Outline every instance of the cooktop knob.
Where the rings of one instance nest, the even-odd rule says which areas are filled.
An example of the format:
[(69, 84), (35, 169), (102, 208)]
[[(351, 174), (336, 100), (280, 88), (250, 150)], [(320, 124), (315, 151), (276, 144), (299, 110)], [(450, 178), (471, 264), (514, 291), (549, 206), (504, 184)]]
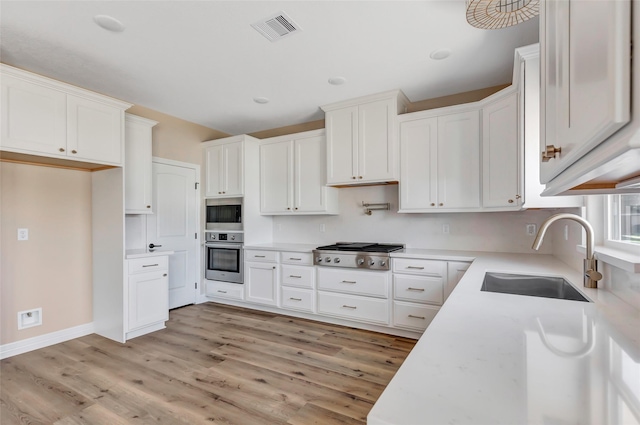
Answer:
[(382, 260), (380, 262), (380, 266), (384, 267), (386, 265), (386, 261)]
[(329, 263), (331, 262), (331, 258), (330, 257), (326, 257), (325, 260), (325, 262)]
[(365, 261), (364, 259), (358, 259), (357, 262), (358, 265), (363, 265)]
[(319, 263), (323, 261), (322, 258), (323, 257), (317, 257), (316, 259), (316, 263), (317, 262)]
[(214, 240), (216, 239), (216, 235), (215, 234), (211, 234), (211, 239)]
[(230, 236), (231, 241), (232, 240), (235, 240), (236, 236), (235, 238), (235, 235), (234, 235)]
[(369, 263), (370, 266), (374, 266), (375, 265), (375, 261), (374, 260), (370, 260)]
[(340, 258), (337, 257), (334, 259), (334, 263), (340, 263)]

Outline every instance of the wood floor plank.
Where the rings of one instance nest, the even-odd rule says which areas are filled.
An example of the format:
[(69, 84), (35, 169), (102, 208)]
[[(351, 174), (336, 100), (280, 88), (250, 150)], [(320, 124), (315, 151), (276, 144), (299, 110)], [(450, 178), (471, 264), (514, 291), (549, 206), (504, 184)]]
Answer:
[(171, 310), (167, 328), (120, 344), (94, 334), (0, 361), (0, 421), (2, 425), (33, 424), (75, 425), (82, 424), (192, 424), (217, 423), (229, 425), (347, 425), (364, 424), (373, 404), (416, 342), (409, 339), (237, 307), (207, 303)]

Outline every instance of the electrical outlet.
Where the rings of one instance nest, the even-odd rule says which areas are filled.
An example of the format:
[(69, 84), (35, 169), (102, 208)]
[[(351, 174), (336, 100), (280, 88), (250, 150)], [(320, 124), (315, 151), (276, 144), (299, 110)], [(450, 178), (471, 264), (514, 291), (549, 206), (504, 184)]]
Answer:
[(535, 224), (526, 224), (526, 231), (527, 235), (532, 236), (536, 235), (537, 231), (537, 225)]
[(18, 241), (24, 241), (28, 240), (28, 229), (26, 228), (19, 228), (18, 231), (18, 238), (17, 236)]
[(443, 224), (442, 227), (442, 233), (445, 234), (449, 234), (450, 232), (450, 228), (449, 224)]
[(38, 326), (42, 325), (42, 308), (37, 308), (35, 309), (18, 312), (18, 328), (19, 330), (31, 327)]

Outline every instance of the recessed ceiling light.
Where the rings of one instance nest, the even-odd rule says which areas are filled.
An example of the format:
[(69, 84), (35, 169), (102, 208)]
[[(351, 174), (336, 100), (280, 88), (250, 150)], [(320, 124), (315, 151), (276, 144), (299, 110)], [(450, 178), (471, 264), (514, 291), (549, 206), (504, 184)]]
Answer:
[(329, 84), (334, 85), (341, 85), (345, 83), (347, 81), (345, 77), (337, 76), (336, 77), (332, 77), (328, 79)]
[(124, 31), (125, 27), (123, 23), (117, 19), (107, 15), (96, 15), (93, 19), (96, 24), (102, 28), (109, 31), (114, 32), (120, 32)]
[(256, 97), (252, 99), (255, 103), (262, 104), (267, 104), (269, 101), (269, 99), (265, 97)]
[(442, 49), (437, 49), (433, 51), (429, 55), (431, 59), (436, 60), (441, 60), (446, 58), (450, 56), (451, 52), (451, 50), (446, 48), (440, 48)]

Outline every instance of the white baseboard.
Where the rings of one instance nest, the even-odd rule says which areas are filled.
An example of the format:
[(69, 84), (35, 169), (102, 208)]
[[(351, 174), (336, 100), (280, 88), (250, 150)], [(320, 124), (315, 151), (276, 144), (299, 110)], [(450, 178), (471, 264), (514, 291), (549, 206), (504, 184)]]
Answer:
[(94, 323), (91, 322), (86, 324), (73, 327), (35, 337), (6, 344), (0, 346), (0, 359), (3, 359), (31, 351), (84, 336), (94, 333)]

